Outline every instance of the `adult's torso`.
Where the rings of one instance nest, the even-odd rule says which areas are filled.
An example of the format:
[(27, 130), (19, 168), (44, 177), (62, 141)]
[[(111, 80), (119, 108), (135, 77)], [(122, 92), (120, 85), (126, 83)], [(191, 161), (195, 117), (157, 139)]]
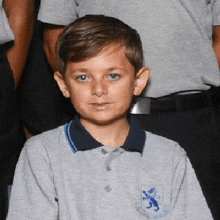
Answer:
[[(89, 14), (104, 14), (110, 16), (117, 17), (134, 28), (139, 32), (143, 43), (144, 57), (144, 64), (150, 68), (152, 72), (151, 78), (146, 90), (142, 96), (155, 97), (159, 97), (178, 92), (200, 90), (206, 90), (213, 86), (220, 86), (219, 68), (215, 54), (212, 48), (212, 33), (213, 19), (218, 20), (217, 15), (220, 9), (220, 5), (219, 1), (197, 0), (140, 0), (136, 2), (132, 0), (121, 1), (113, 0), (74, 0), (71, 4), (76, 17), (80, 17)], [(67, 17), (72, 15), (65, 13)], [(70, 7), (66, 10), (70, 11)]]

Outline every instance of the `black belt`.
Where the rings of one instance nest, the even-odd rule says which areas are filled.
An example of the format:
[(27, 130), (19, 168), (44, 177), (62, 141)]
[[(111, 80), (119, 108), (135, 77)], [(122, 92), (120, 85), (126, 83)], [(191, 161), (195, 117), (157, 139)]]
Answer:
[(213, 106), (212, 99), (212, 94), (211, 90), (207, 90), (209, 91), (205, 91), (197, 93), (180, 95), (178, 94), (166, 96), (159, 98), (154, 98), (136, 97), (135, 102), (130, 112), (133, 114), (147, 114), (160, 112), (185, 111), (195, 110), (209, 107)]

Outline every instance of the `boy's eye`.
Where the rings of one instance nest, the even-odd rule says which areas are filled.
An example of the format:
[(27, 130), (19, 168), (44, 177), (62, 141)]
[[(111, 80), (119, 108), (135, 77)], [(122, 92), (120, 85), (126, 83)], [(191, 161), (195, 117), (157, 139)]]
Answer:
[(79, 75), (81, 76), (77, 76), (77, 80), (82, 81), (87, 81), (88, 80), (88, 76), (86, 75)]
[(111, 73), (113, 74), (109, 74), (108, 78), (109, 76), (109, 79), (115, 80), (119, 78), (119, 74)]

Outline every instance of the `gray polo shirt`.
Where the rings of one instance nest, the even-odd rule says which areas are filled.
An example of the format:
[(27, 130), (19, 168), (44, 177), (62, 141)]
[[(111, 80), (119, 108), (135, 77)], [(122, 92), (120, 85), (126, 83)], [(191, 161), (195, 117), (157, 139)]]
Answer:
[(204, 220), (211, 220), (212, 217), (192, 167), (184, 151), (177, 143), (141, 130), (138, 124), (132, 118), (130, 132), (123, 146), (119, 147), (104, 146), (93, 138), (80, 123), (78, 118), (70, 123), (29, 139), (22, 151), (16, 170), (10, 202), (9, 212), (7, 220), (43, 220), (58, 220), (126, 220), (143, 219)]
[(9, 23), (5, 13), (4, 9), (2, 5), (3, 0), (0, 0), (0, 44), (3, 44), (12, 40), (14, 40), (14, 35), (9, 25)]
[(212, 31), (213, 25), (220, 25), (220, 0), (140, 0), (136, 1), (132, 0), (126, 0), (122, 1), (114, 0), (41, 0), (41, 5), (38, 19), (44, 22), (53, 24), (66, 25), (77, 18), (87, 14), (102, 14), (119, 18), (120, 19), (138, 31), (142, 39), (144, 55), (144, 64), (150, 68), (152, 72), (150, 81), (143, 95), (144, 96), (156, 98), (178, 92), (184, 92), (208, 90), (212, 86), (220, 86), (220, 79), (219, 68), (215, 54), (212, 48)]

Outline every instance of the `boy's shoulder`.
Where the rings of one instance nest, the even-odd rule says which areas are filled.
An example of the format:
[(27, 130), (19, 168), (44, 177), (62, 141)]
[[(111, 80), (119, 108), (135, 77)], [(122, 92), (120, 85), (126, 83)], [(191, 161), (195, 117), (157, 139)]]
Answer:
[(53, 148), (54, 150), (63, 142), (65, 142), (65, 136), (64, 129), (64, 125), (63, 125), (54, 129), (46, 131), (40, 134), (36, 135), (32, 137), (26, 141), (25, 146), (28, 150), (33, 151), (36, 149), (47, 148)]
[(186, 153), (184, 149), (175, 141), (162, 136), (151, 133), (152, 132), (145, 131), (146, 133), (146, 139), (144, 148), (143, 153), (151, 152), (155, 154), (167, 156), (175, 156), (179, 157), (186, 156)]
[(38, 135), (36, 135), (27, 140), (23, 148), (19, 159), (20, 163), (25, 163), (28, 161), (29, 165), (34, 169), (38, 170), (39, 163), (43, 165), (48, 164), (56, 164), (59, 159), (61, 154), (69, 155), (71, 150), (67, 147), (67, 142), (65, 136), (64, 130), (64, 126), (60, 126), (60, 127), (42, 133)]
[(59, 139), (59, 136), (63, 134), (64, 134), (64, 125), (62, 125), (58, 127), (47, 131), (43, 132), (40, 134), (34, 136), (29, 139), (28, 142), (29, 140), (32, 141), (36, 141), (40, 140), (53, 139), (51, 140)]

